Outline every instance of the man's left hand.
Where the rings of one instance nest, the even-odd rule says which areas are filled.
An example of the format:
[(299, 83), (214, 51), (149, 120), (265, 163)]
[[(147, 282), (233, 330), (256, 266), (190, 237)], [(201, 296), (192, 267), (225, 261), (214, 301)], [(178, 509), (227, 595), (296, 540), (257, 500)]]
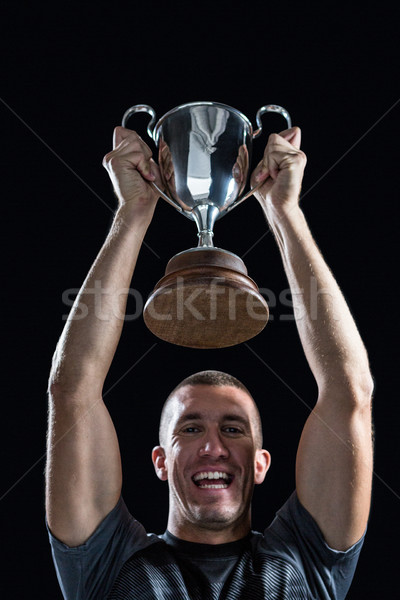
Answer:
[(258, 200), (265, 209), (273, 208), (278, 213), (298, 204), (304, 170), (307, 160), (305, 154), (300, 150), (301, 130), (297, 127), (293, 127), (278, 134), (270, 134), (263, 158), (257, 166), (251, 177), (251, 187), (258, 185), (261, 181), (265, 181), (264, 185), (254, 194)]

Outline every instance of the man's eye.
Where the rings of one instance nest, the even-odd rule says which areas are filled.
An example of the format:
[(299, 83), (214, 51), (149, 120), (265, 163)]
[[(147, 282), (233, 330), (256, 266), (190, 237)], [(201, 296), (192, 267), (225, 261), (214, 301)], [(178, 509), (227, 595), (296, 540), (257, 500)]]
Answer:
[(230, 427), (225, 427), (224, 430), (225, 432), (233, 434), (238, 433), (240, 433), (240, 431), (237, 427), (229, 426)]
[(200, 430), (196, 427), (190, 426), (192, 427), (187, 427), (182, 430), (186, 433), (196, 433)]

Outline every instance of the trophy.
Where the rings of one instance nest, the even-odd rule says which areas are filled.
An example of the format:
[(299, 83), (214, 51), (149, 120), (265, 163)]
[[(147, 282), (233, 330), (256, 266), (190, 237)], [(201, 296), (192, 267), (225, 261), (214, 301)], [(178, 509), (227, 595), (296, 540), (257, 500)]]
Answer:
[(158, 194), (182, 214), (197, 224), (199, 245), (174, 255), (167, 264), (165, 274), (156, 285), (145, 304), (143, 315), (146, 325), (157, 337), (177, 345), (194, 348), (220, 348), (236, 345), (257, 335), (266, 325), (269, 313), (267, 304), (256, 284), (248, 275), (246, 267), (242, 260), (232, 252), (213, 246), (214, 223), (255, 192), (262, 183), (244, 194), (251, 160), (252, 141), (262, 133), (261, 116), (267, 112), (279, 113), (286, 119), (287, 127), (291, 128), (291, 119), (286, 110), (278, 105), (267, 105), (260, 108), (255, 116), (258, 128), (254, 131), (251, 123), (241, 112), (229, 106), (214, 102), (194, 102), (181, 105), (169, 111), (156, 124), (156, 113), (152, 107), (142, 104), (133, 106), (125, 112), (122, 122), (124, 128), (133, 113), (144, 112), (152, 116), (146, 130), (158, 149), (158, 161), (164, 190), (152, 183)]

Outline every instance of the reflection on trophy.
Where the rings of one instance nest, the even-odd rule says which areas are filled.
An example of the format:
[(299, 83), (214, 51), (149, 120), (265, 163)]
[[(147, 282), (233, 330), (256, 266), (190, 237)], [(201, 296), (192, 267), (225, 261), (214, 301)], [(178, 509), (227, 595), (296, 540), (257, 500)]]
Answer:
[(244, 194), (251, 158), (252, 140), (262, 132), (261, 117), (265, 112), (277, 112), (286, 118), (287, 126), (291, 128), (291, 120), (286, 110), (276, 105), (262, 106), (255, 116), (258, 128), (255, 132), (249, 120), (237, 110), (226, 105), (212, 102), (196, 102), (182, 105), (168, 112), (156, 123), (155, 111), (148, 105), (135, 105), (125, 112), (122, 122), (124, 127), (133, 113), (146, 112), (152, 117), (146, 129), (158, 148), (158, 158), (164, 191), (152, 184), (163, 198), (185, 216), (196, 222), (198, 230), (198, 246), (179, 253), (168, 262), (164, 277), (157, 283), (144, 308), (144, 319), (148, 328), (159, 338), (178, 345), (195, 348), (222, 348), (243, 342), (258, 334), (268, 322), (268, 307), (256, 284), (248, 275), (243, 261), (231, 252), (213, 246), (213, 223), (254, 193), (257, 187)]

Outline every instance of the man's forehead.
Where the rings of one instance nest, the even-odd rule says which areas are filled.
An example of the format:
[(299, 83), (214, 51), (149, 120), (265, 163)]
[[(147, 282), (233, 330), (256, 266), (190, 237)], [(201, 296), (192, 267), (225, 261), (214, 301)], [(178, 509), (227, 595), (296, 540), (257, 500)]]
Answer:
[(187, 413), (203, 414), (225, 412), (232, 414), (237, 413), (243, 416), (251, 414), (254, 409), (254, 404), (252, 399), (243, 390), (230, 386), (216, 386), (199, 384), (194, 386), (190, 385), (179, 388), (171, 399), (171, 407), (173, 410), (174, 417), (179, 418)]

